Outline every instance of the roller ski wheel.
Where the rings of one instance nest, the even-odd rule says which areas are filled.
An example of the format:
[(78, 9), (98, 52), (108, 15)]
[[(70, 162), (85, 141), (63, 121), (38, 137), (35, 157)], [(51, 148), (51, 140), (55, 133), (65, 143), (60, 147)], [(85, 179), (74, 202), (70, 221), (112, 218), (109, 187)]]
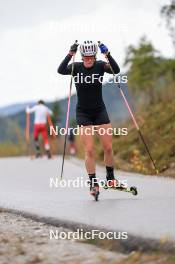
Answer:
[(98, 201), (99, 193), (99, 187), (97, 186), (93, 186), (95, 187), (90, 187), (90, 194), (94, 197), (95, 201)]
[(116, 190), (130, 193), (134, 195), (135, 197), (138, 193), (137, 188), (135, 186), (129, 187), (127, 187), (122, 184), (121, 184), (118, 186), (109, 186), (106, 184), (102, 187), (106, 190), (108, 189), (111, 190)]
[(135, 186), (131, 186), (133, 187), (130, 187), (130, 191), (135, 197), (138, 193), (137, 188)]

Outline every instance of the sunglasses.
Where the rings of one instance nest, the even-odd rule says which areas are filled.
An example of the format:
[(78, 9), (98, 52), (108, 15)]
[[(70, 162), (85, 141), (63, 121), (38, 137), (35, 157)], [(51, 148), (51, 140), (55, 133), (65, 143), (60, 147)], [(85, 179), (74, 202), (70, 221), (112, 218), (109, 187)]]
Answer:
[(96, 58), (93, 56), (83, 56), (83, 59), (86, 60), (92, 60)]

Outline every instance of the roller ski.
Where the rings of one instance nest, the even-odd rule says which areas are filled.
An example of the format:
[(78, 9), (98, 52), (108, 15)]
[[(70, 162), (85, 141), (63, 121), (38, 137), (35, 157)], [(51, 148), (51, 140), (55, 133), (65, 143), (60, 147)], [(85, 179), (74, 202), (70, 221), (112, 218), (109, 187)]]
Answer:
[(96, 179), (95, 177), (94, 179), (94, 175), (92, 176), (90, 176), (90, 181), (89, 179), (88, 183), (90, 187), (90, 195), (92, 195), (94, 197), (95, 201), (98, 201), (99, 193), (100, 195), (99, 189), (99, 185)]
[(90, 194), (94, 197), (95, 201), (98, 201), (99, 194), (100, 194), (99, 190), (99, 186), (93, 186), (95, 187), (90, 186)]
[(88, 183), (90, 187), (90, 195), (92, 195), (94, 197), (95, 201), (98, 201), (99, 193), (100, 195), (99, 189), (99, 185), (97, 180), (95, 174), (89, 174), (89, 179)]
[(103, 187), (105, 190), (110, 189), (121, 191), (127, 192), (130, 193), (132, 193), (135, 197), (138, 193), (137, 188), (135, 186), (127, 187), (123, 184), (121, 182), (121, 184), (115, 179), (107, 181), (106, 181), (105, 185)]

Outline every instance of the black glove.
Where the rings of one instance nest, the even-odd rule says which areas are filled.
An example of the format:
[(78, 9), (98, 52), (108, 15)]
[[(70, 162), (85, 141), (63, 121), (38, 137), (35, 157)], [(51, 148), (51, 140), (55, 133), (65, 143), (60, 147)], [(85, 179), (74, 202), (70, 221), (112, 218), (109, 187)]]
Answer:
[(78, 48), (78, 43), (73, 43), (75, 44), (71, 45), (70, 50), (71, 53), (76, 53)]

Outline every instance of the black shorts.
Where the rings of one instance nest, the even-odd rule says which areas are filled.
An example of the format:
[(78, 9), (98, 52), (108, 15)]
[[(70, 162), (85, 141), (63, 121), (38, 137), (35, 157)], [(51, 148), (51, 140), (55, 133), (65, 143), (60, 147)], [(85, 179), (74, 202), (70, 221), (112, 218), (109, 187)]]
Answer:
[(77, 107), (76, 114), (76, 119), (77, 125), (81, 125), (85, 126), (92, 125), (96, 125), (109, 124), (110, 122), (106, 108), (101, 109), (97, 110), (85, 110), (78, 108)]

